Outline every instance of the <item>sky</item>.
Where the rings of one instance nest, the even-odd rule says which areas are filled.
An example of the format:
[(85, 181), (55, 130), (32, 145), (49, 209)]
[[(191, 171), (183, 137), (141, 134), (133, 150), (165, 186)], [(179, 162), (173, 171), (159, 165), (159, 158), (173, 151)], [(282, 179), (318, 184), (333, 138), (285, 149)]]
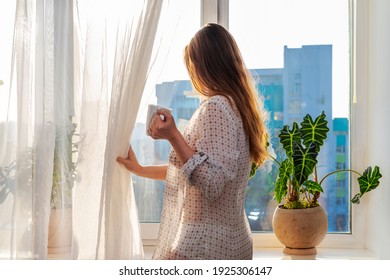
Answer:
[[(249, 69), (268, 68), (283, 68), (283, 47), (299, 47), (303, 45), (324, 44), (333, 44), (333, 117), (349, 117), (349, 53), (348, 0), (230, 0), (229, 13), (229, 28), (240, 48), (246, 64)], [(163, 69), (151, 74), (158, 76), (153, 79), (158, 82), (189, 79), (183, 61), (183, 50), (185, 46), (200, 27), (200, 1), (196, 0), (176, 1), (181, 4), (180, 9), (180, 16), (171, 18), (180, 20), (173, 26), (169, 21), (171, 33), (169, 37), (172, 43), (171, 47), (160, 53), (168, 53), (167, 58), (159, 62), (166, 65)], [(0, 11), (0, 80), (4, 80), (4, 85), (0, 85), (0, 119), (4, 118), (5, 111), (4, 102), (9, 86), (10, 60), (12, 49), (12, 43), (14, 8), (15, 1), (0, 0), (2, 7)], [(151, 103), (155, 102), (153, 90), (151, 86), (142, 103)], [(155, 68), (161, 69), (161, 65)]]
[[(229, 13), (229, 29), (236, 40), (242, 54), (247, 67), (251, 69), (268, 68), (283, 68), (283, 52), (284, 46), (291, 48), (299, 48), (305, 45), (332, 44), (333, 66), (333, 89), (333, 117), (349, 117), (349, 108), (349, 31), (348, 0), (230, 0)], [(178, 28), (173, 47), (168, 58), (168, 62), (160, 77), (159, 82), (188, 79), (182, 58), (182, 52), (184, 47), (199, 28), (200, 13), (196, 12), (201, 8), (197, 1), (187, 1)]]
[[(349, 113), (349, 50), (349, 29), (348, 0), (234, 0), (230, 0), (230, 17), (229, 28), (241, 49), (245, 61), (248, 68), (283, 68), (283, 52), (284, 46), (291, 48), (299, 48), (305, 45), (312, 45), (331, 44), (333, 53), (332, 100), (333, 117), (348, 117)], [(243, 8), (246, 3), (251, 8)]]

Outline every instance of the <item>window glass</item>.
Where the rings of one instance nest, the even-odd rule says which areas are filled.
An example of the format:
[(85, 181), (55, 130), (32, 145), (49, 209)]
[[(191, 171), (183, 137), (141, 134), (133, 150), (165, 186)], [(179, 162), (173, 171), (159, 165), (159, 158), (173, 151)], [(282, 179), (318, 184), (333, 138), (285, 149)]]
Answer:
[[(183, 56), (184, 48), (188, 43), (200, 26), (200, 1), (186, 1), (184, 5), (177, 5), (177, 13), (180, 13), (179, 21), (175, 23), (173, 29), (165, 32), (174, 32), (169, 47), (169, 53), (162, 59), (164, 62), (164, 67), (153, 73), (158, 76), (157, 84), (153, 85), (151, 92), (146, 91), (140, 108), (132, 138), (132, 146), (137, 156), (140, 163), (146, 165), (153, 165), (166, 164), (168, 160), (168, 155), (171, 148), (170, 144), (165, 140), (154, 140), (150, 137), (146, 135), (146, 114), (148, 104), (156, 104), (171, 108), (177, 127), (182, 130), (199, 104), (199, 99), (192, 95), (192, 87), (185, 66)], [(163, 194), (164, 190), (164, 182), (146, 179), (138, 176), (133, 176), (133, 180), (134, 190), (141, 224), (142, 223), (159, 223), (161, 214)]]
[[(264, 105), (269, 114), (268, 124), (272, 143), (277, 155), (281, 151), (277, 144), (279, 130), (286, 124), (290, 125), (295, 121), (300, 122), (304, 115), (309, 114), (315, 116), (324, 111), (327, 116), (329, 131), (328, 138), (319, 155), (318, 164), (319, 177), (337, 168), (349, 168), (349, 116), (350, 84), (349, 23), (349, 13), (348, 0), (229, 0), (229, 28), (238, 43), (246, 64), (255, 78), (259, 92), (264, 101)], [(247, 193), (246, 213), (253, 231), (272, 231), (271, 223), (273, 211), (277, 204), (272, 198), (278, 166), (264, 167), (249, 183)], [(328, 214), (329, 232), (350, 232), (349, 177), (348, 173), (326, 178), (324, 182), (324, 191), (321, 195), (320, 203), (325, 207)]]
[[(319, 160), (319, 176), (335, 169), (349, 167), (349, 114), (350, 84), (349, 27), (348, 0), (298, 0), (294, 1), (282, 0), (229, 0), (229, 27), (241, 50), (246, 64), (255, 78), (259, 92), (269, 115), (268, 124), (272, 143), (276, 153), (280, 152), (277, 142), (278, 131), (283, 125), (298, 121), (307, 113), (317, 116), (322, 110), (326, 113), (330, 130), (327, 141), (321, 152)], [(182, 58), (183, 49), (200, 25), (200, 1), (189, 1), (183, 10), (166, 64), (152, 94), (146, 96), (146, 100), (141, 107), (132, 140), (132, 145), (141, 164), (166, 164), (170, 146), (165, 140), (155, 141), (145, 135), (146, 105), (150, 103), (171, 107), (179, 129), (183, 129), (189, 119), (199, 104), (199, 100), (192, 95), (192, 89)], [(277, 175), (277, 166), (266, 164), (248, 184), (246, 211), (253, 232), (272, 231), (272, 214), (277, 204), (273, 198), (274, 183)], [(321, 195), (320, 203), (328, 210), (329, 232), (350, 232), (349, 174), (338, 174), (327, 179), (324, 187), (326, 192)], [(133, 176), (135, 192), (141, 222), (159, 222), (161, 212), (164, 183)]]

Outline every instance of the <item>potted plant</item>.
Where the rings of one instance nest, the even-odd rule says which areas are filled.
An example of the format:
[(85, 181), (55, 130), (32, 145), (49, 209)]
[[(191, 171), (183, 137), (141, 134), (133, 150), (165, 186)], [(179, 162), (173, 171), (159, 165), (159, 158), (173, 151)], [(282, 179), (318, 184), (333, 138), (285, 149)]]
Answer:
[(68, 208), (72, 205), (72, 190), (74, 182), (76, 178), (76, 163), (74, 156), (78, 151), (78, 142), (75, 142), (76, 123), (70, 126), (62, 127), (58, 127), (56, 131), (53, 168), (53, 180), (51, 196), (51, 206), (53, 209)]
[[(0, 166), (0, 204), (4, 203), (10, 193), (14, 197), (16, 192), (19, 194), (19, 198), (22, 198), (28, 200), (28, 195), (24, 195), (29, 192), (31, 188), (33, 172), (34, 153), (32, 148), (27, 148), (24, 152), (23, 151), (18, 159), (11, 162), (5, 166)], [(19, 180), (19, 185), (16, 191), (16, 172), (20, 178), (24, 178)], [(19, 204), (23, 205), (29, 202), (24, 200)]]
[(76, 130), (76, 124), (72, 124), (64, 127), (57, 127), (56, 132), (53, 168), (53, 179), (50, 203), (51, 209), (49, 225), (48, 242), (48, 254), (66, 253), (70, 252), (72, 237), (72, 191), (76, 177), (76, 169), (77, 163), (76, 158), (79, 148), (79, 141), (76, 141), (75, 137), (77, 137)]
[[(8, 236), (9, 232), (14, 229), (14, 211), (16, 210), (8, 206), (18, 204), (18, 213), (23, 217), (31, 217), (31, 200), (33, 181), (35, 152), (32, 148), (28, 147), (21, 152), (16, 159), (14, 159), (8, 163), (0, 166), (0, 210), (3, 203), (5, 203), (5, 211), (1, 210), (0, 211), (2, 218), (0, 221), (0, 240), (2, 240), (2, 230), (6, 230), (4, 233)], [(21, 224), (17, 227), (19, 244), (24, 244), (20, 246), (27, 246), (31, 240), (31, 228), (30, 224)], [(5, 160), (9, 160), (7, 157)]]
[(7, 166), (1, 167), (0, 168), (0, 205), (5, 202), (9, 194), (14, 194), (15, 190), (14, 186), (15, 184), (15, 177), (16, 163), (14, 160), (12, 163)]
[[(276, 236), (285, 247), (284, 252), (290, 254), (316, 254), (315, 247), (322, 241), (326, 234), (328, 226), (326, 213), (318, 201), (320, 195), (323, 191), (323, 184), (328, 177), (338, 172), (349, 172), (360, 176), (356, 179), (361, 190), (350, 200), (357, 205), (364, 194), (376, 188), (379, 184), (379, 180), (382, 176), (378, 166), (368, 168), (361, 173), (351, 169), (343, 169), (335, 170), (319, 178), (317, 170), (317, 157), (329, 130), (326, 116), (324, 111), (314, 119), (308, 113), (303, 119), (299, 126), (295, 121), (291, 128), (287, 125), (282, 128), (278, 136), (282, 147), (285, 153), (283, 162), (271, 156), (274, 161), (279, 165), (278, 177), (275, 183), (274, 196), (278, 203), (284, 202), (276, 208), (273, 218), (273, 229)], [(257, 167), (253, 166), (252, 176)]]

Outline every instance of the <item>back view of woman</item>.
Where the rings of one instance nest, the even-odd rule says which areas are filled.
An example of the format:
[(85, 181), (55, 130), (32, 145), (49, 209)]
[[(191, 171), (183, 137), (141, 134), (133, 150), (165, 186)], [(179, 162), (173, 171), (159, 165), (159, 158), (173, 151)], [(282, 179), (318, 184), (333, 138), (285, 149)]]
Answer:
[(261, 164), (266, 158), (266, 133), (258, 100), (250, 75), (245, 66), (235, 40), (225, 28), (216, 24), (208, 24), (198, 31), (185, 49), (184, 59), (192, 83), (202, 96), (202, 101), (189, 122), (183, 134), (178, 131), (172, 116), (166, 111), (157, 112), (165, 116), (164, 121), (158, 116), (153, 119), (148, 132), (155, 139), (167, 139), (172, 145), (168, 165), (160, 166), (140, 166), (131, 148), (127, 158), (118, 157), (118, 161), (136, 175), (166, 181), (159, 236), (153, 259), (252, 259), (252, 241), (250, 228), (245, 213), (245, 194), (252, 163)]

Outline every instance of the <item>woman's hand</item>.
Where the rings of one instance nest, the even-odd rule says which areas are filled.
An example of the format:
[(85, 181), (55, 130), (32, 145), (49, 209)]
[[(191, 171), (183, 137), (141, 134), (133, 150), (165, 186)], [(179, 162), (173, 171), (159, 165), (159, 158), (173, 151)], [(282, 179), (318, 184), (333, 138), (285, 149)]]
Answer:
[[(177, 128), (173, 117), (168, 110), (159, 109), (158, 111), (157, 109), (157, 114), (153, 118), (148, 129), (148, 134), (154, 139), (164, 139), (169, 141), (170, 142), (177, 137), (180, 133)], [(165, 119), (161, 119), (160, 115), (162, 115)]]
[(117, 162), (121, 164), (132, 173), (137, 174), (142, 167), (138, 162), (138, 161), (134, 152), (131, 146), (129, 147), (127, 158), (125, 158), (118, 156), (116, 160)]
[[(189, 158), (195, 154), (195, 150), (190, 147), (186, 141), (183, 136), (177, 128), (175, 124), (174, 119), (170, 112), (162, 109), (157, 110), (157, 114), (152, 120), (148, 129), (148, 134), (154, 139), (164, 139), (169, 141), (176, 153), (178, 157), (183, 165)], [(160, 115), (164, 116), (164, 120), (161, 119)]]
[(127, 158), (120, 157), (119, 155), (116, 160), (116, 161), (121, 164), (127, 169), (135, 175), (151, 179), (160, 180), (164, 181), (166, 179), (167, 169), (167, 165), (151, 166), (144, 166), (140, 165), (133, 150), (131, 146), (129, 147)]

